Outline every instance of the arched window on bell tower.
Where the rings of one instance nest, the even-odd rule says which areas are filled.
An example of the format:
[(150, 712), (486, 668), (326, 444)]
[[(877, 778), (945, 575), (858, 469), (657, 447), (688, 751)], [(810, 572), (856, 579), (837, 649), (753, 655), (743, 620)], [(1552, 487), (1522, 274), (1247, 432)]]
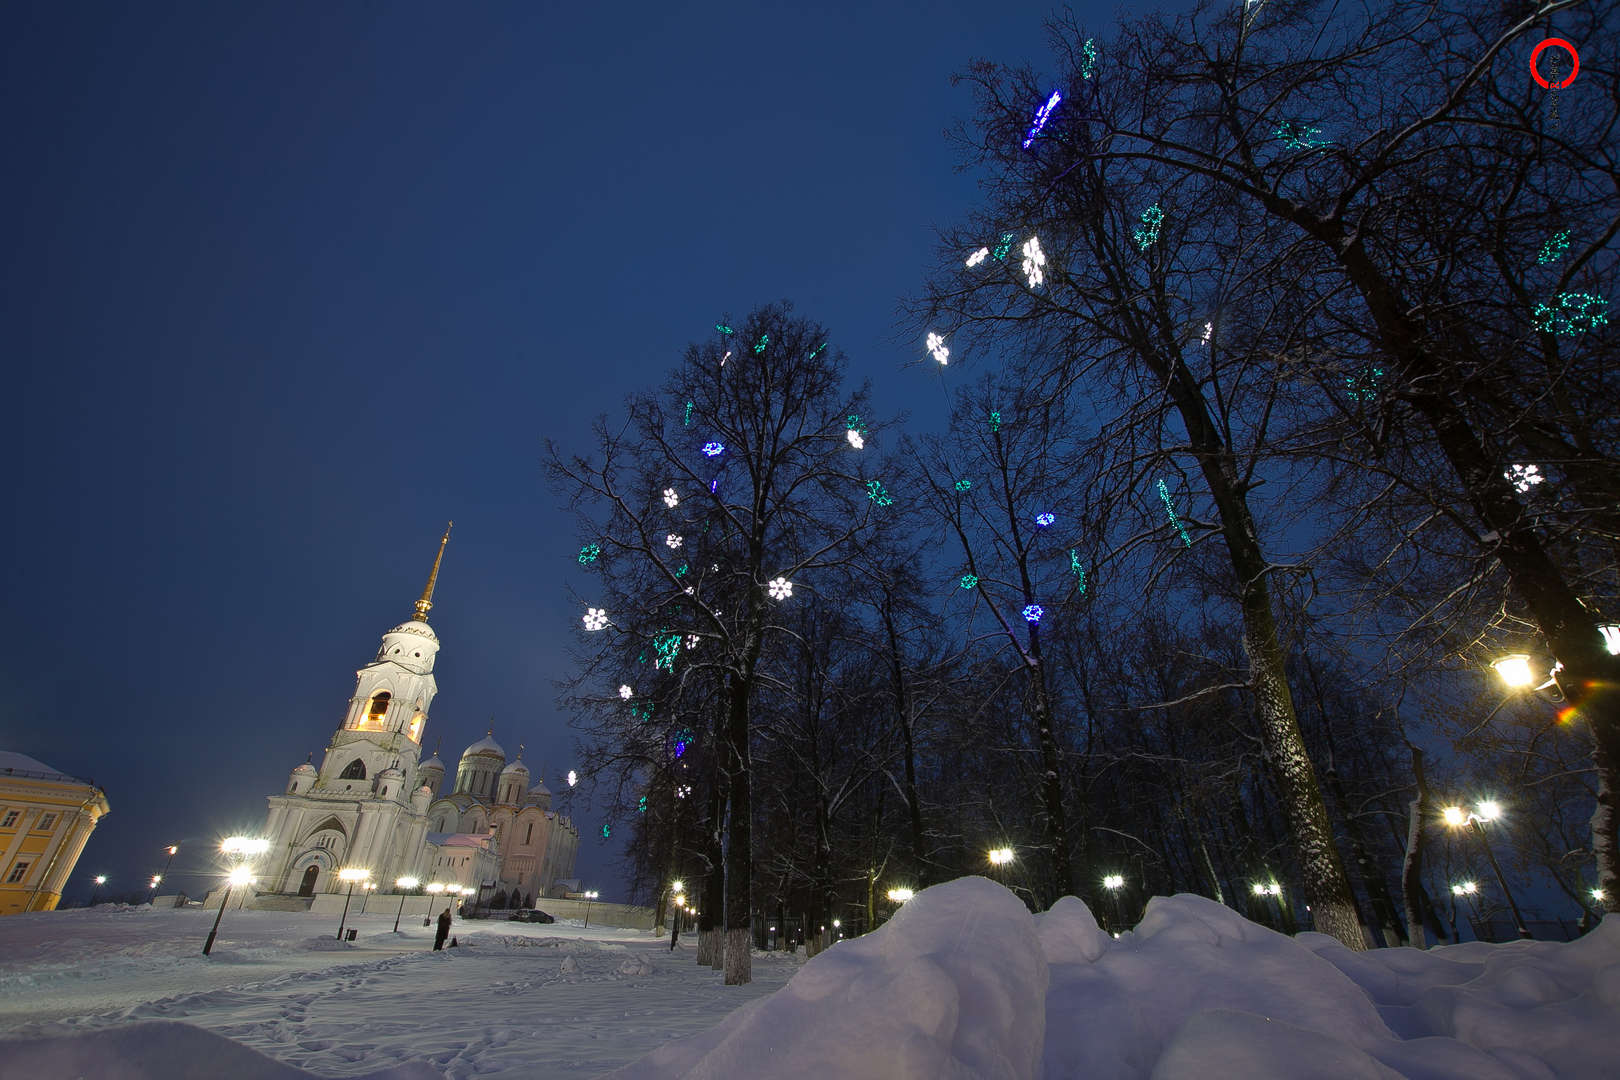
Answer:
[(339, 779), (350, 780), (364, 780), (366, 776), (366, 769), (362, 759), (356, 758), (347, 765), (340, 775)]
[(391, 693), (387, 691), (379, 691), (370, 700), (365, 721), (368, 726), (381, 727), (391, 701)]

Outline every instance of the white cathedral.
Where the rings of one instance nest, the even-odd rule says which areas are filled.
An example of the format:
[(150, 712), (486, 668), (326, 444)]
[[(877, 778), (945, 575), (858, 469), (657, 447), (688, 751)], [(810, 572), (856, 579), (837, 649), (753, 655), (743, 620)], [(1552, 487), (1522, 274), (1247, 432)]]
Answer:
[(271, 840), (261, 879), (269, 892), (307, 896), (341, 890), (338, 870), (347, 867), (366, 868), (376, 885), (388, 890), (400, 876), (478, 887), (491, 885), (518, 907), (551, 893), (561, 882), (572, 878), (579, 832), (568, 818), (551, 809), (551, 794), (540, 779), (531, 788), (529, 771), (519, 756), (509, 764), (492, 733), (468, 747), (460, 758), (452, 794), (439, 795), (445, 769), (437, 754), (420, 763), (421, 742), (437, 687), (433, 672), (439, 641), (427, 618), (449, 531), (448, 526), (413, 618), (386, 631), (374, 660), (357, 671), (357, 684), (341, 727), (334, 733), (319, 769), (307, 762), (293, 769), (285, 793), (270, 796), (265, 836)]

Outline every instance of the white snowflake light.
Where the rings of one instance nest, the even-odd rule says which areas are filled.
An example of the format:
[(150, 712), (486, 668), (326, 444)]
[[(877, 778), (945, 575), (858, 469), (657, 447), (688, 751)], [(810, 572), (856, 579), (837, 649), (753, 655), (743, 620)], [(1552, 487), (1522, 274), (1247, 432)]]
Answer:
[(1038, 237), (1032, 237), (1022, 246), (1023, 256), (1022, 269), (1026, 276), (1029, 286), (1033, 288), (1042, 284), (1044, 280), (1044, 275), (1042, 269), (1046, 263), (1046, 258), (1040, 246)]
[(720, 362), (720, 367), (723, 368), (726, 362), (732, 354), (731, 350), (728, 350), (723, 356)]
[(1534, 464), (1513, 464), (1506, 470), (1504, 475), (1512, 484), (1517, 491), (1521, 493), (1527, 492), (1530, 488), (1543, 482), (1545, 478), (1541, 473), (1538, 466)]
[(587, 612), (583, 618), (585, 629), (592, 632), (605, 628), (608, 622), (606, 609), (588, 608)]
[(633, 690), (629, 685), (625, 684), (620, 686), (618, 691), (620, 698), (627, 700), (633, 696)]
[(1202, 335), (1201, 342), (1206, 345), (1209, 343), (1212, 332), (1212, 322), (1206, 322)]
[(679, 502), (679, 497), (677, 491), (673, 488), (666, 488), (663, 492), (663, 500), (668, 508), (675, 508)]
[(568, 786), (572, 787), (576, 785), (577, 781), (577, 775), (574, 770), (570, 770), (567, 774), (566, 779)]
[(679, 534), (673, 532), (666, 535), (666, 545), (672, 549), (677, 549), (681, 547), (683, 542), (683, 537)]
[(975, 267), (984, 262), (990, 256), (990, 249), (987, 247), (982, 247), (970, 255), (966, 261), (966, 267), (971, 268)]
[(691, 596), (695, 596), (695, 587), (689, 586), (683, 590), (685, 595)]
[(772, 599), (779, 600), (784, 600), (792, 596), (793, 584), (785, 578), (780, 576), (768, 582), (768, 590)]
[(692, 790), (690, 785), (679, 785), (676, 789), (676, 794), (677, 798), (685, 798), (689, 796)]
[(846, 436), (851, 446), (858, 450), (864, 448), (864, 438), (858, 430), (851, 428), (846, 430)]
[(695, 634), (688, 634), (686, 638), (686, 647), (688, 650), (696, 648), (700, 642), (700, 637)]
[(926, 336), (925, 346), (933, 358), (942, 365), (948, 364), (949, 351), (945, 344), (945, 338), (937, 333), (931, 332)]

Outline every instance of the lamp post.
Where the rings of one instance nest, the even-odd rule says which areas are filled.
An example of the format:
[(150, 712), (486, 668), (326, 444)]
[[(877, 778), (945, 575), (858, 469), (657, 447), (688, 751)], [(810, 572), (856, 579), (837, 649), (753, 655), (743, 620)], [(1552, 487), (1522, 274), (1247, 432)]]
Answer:
[[(227, 875), (225, 891), (222, 895), (215, 921), (205, 942), (203, 955), (210, 955), (226, 907), (234, 887), (251, 884), (254, 880), (251, 867), (247, 861), (251, 857), (265, 853), (269, 847), (269, 840), (262, 838), (236, 836), (225, 839), (220, 846), (221, 852), (235, 864)], [(178, 848), (171, 848), (171, 857)]]
[(1014, 850), (1010, 847), (1004, 846), (992, 849), (987, 852), (987, 858), (993, 869), (993, 879), (1005, 887), (1004, 868), (1012, 862), (1015, 856)]
[(165, 848), (167, 859), (163, 871), (154, 878), (154, 889), (156, 881), (161, 881), (163, 877), (168, 875), (173, 860), (179, 849), (178, 845), (170, 845)]
[(593, 901), (598, 897), (599, 893), (594, 891), (588, 891), (584, 894), (587, 904), (584, 921), (584, 928), (588, 928), (590, 908)]
[(1252, 887), (1253, 894), (1259, 897), (1272, 897), (1277, 899), (1279, 907), (1279, 921), (1281, 921), (1282, 890), (1280, 884), (1273, 879), (1267, 882), (1253, 882)]
[(1120, 909), (1119, 894), (1125, 883), (1123, 876), (1119, 874), (1110, 874), (1103, 877), (1103, 886), (1109, 891), (1115, 916), (1116, 927), (1122, 926), (1123, 921)]
[(92, 909), (96, 905), (99, 895), (100, 889), (104, 886), (108, 879), (106, 875), (97, 875), (94, 879), (95, 887), (92, 894), (91, 905)]
[(203, 950), (205, 956), (210, 955), (225, 908), (228, 902), (231, 890), (234, 886), (251, 884), (254, 879), (250, 868), (244, 864), (231, 870), (227, 878), (226, 890), (221, 899), (215, 922), (207, 937)]
[(369, 879), (369, 870), (365, 868), (351, 867), (346, 867), (339, 870), (339, 879), (349, 883), (349, 887), (337, 934), (338, 940), (342, 940), (347, 913), (354, 889), (356, 885)]
[[(420, 884), (419, 879), (411, 876), (404, 876), (397, 879), (395, 883), (396, 887), (407, 891), (416, 887)], [(399, 924), (407, 892), (402, 892), (393, 930), (394, 934), (399, 932)]]
[(1482, 822), (1494, 821), (1501, 816), (1500, 805), (1493, 800), (1484, 800), (1477, 804), (1476, 812), (1468, 812), (1457, 806), (1446, 806), (1442, 812), (1443, 821), (1450, 827), (1472, 826), (1479, 840), (1512, 912), (1520, 939), (1530, 939), (1531, 935), (1491, 848), (1486, 834), (1482, 827)]

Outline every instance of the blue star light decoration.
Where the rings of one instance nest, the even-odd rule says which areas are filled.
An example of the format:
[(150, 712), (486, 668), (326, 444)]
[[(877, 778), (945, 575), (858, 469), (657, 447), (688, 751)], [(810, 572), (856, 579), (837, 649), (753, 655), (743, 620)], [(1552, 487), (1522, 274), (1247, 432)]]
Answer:
[(1157, 203), (1144, 211), (1141, 216), (1141, 225), (1133, 232), (1133, 239), (1140, 251), (1144, 251), (1158, 240), (1160, 229), (1164, 216), (1162, 209)]
[(1026, 621), (1032, 625), (1038, 625), (1043, 617), (1045, 613), (1043, 606), (1039, 604), (1032, 604), (1025, 606), (1022, 610), (1022, 616)]
[(1047, 124), (1053, 111), (1062, 100), (1062, 95), (1060, 91), (1054, 90), (1047, 100), (1038, 108), (1022, 142), (1022, 148), (1028, 150), (1035, 140)]
[(725, 448), (723, 444), (717, 441), (712, 441), (705, 444), (701, 447), (701, 452), (711, 458), (715, 457), (724, 452)]
[(1034, 522), (1037, 527), (1043, 528), (1052, 525), (1055, 521), (1055, 515), (1050, 512), (1043, 512), (1035, 515)]
[(1538, 264), (1545, 265), (1556, 261), (1561, 258), (1570, 245), (1571, 239), (1570, 230), (1564, 229), (1555, 233), (1544, 242), (1538, 254)]
[(1187, 531), (1176, 513), (1172, 499), (1165, 481), (1161, 478), (1157, 483), (1158, 492), (1171, 522), (1177, 531), (1185, 546), (1190, 547), (1191, 541)]
[(582, 565), (588, 565), (598, 560), (601, 554), (601, 548), (599, 544), (592, 543), (582, 547), (577, 558), (578, 563)]
[(1594, 294), (1565, 292), (1554, 297), (1552, 302), (1536, 303), (1534, 314), (1537, 331), (1563, 336), (1571, 336), (1607, 324), (1607, 300)]
[(887, 507), (893, 504), (893, 500), (880, 481), (874, 479), (865, 484), (869, 499), (879, 507)]

